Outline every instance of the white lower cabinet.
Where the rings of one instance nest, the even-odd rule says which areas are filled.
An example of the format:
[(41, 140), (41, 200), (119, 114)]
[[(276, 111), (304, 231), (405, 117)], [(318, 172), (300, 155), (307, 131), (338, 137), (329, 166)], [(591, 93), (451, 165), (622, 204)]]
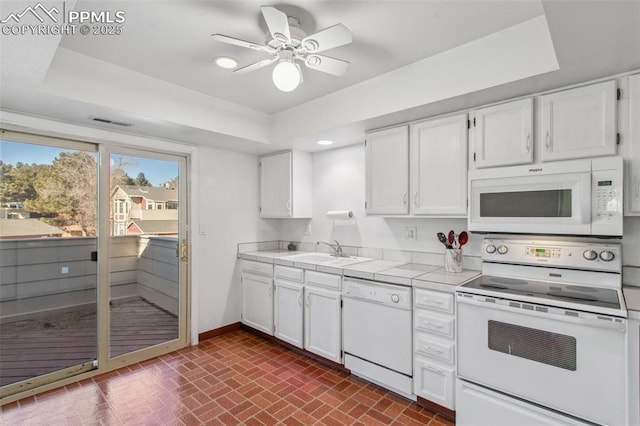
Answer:
[(303, 275), (304, 271), (300, 269), (280, 266), (275, 266), (275, 285), (276, 289), (274, 302), (275, 326), (275, 337), (299, 348), (303, 348), (303, 298), (304, 294), (303, 279)]
[(247, 325), (253, 328), (273, 336), (273, 326), (274, 322), (273, 311), (273, 278), (245, 273), (244, 273), (242, 275), (243, 292), (242, 301), (242, 322)]
[(453, 409), (455, 386), (455, 367), (451, 366), (445, 366), (439, 363), (431, 361), (416, 355), (414, 363), (414, 392), (416, 395), (450, 409)]
[(455, 410), (456, 365), (455, 324), (455, 305), (453, 301), (453, 294), (418, 288), (414, 288), (414, 393), (418, 396), (451, 410)]
[[(306, 278), (305, 292), (304, 325), (304, 348), (308, 351), (338, 363), (342, 363), (341, 312), (341, 291), (309, 285), (309, 279)], [(342, 279), (338, 276), (314, 272), (317, 279), (320, 274)], [(311, 273), (307, 272), (307, 276)]]

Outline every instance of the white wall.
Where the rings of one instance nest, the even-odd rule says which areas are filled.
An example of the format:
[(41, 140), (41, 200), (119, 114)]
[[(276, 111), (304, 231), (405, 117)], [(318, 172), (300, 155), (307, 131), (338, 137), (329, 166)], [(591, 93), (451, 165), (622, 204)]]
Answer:
[[(200, 147), (198, 151), (197, 178), (197, 193), (193, 194), (196, 206), (198, 227), (192, 227), (194, 247), (193, 260), (193, 293), (192, 305), (197, 311), (197, 332), (202, 333), (240, 320), (240, 296), (239, 265), (236, 258), (237, 243), (277, 239), (277, 222), (258, 220), (259, 187), (258, 158), (253, 155), (217, 149)], [(203, 230), (207, 235), (200, 235)]]

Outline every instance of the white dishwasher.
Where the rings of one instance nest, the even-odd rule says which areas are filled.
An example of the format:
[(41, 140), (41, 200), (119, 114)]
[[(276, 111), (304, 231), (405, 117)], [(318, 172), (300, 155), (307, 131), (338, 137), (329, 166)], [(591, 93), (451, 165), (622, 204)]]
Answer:
[(343, 342), (345, 367), (355, 374), (411, 399), (415, 399), (413, 392), (412, 303), (411, 288), (409, 287), (345, 277), (343, 284)]

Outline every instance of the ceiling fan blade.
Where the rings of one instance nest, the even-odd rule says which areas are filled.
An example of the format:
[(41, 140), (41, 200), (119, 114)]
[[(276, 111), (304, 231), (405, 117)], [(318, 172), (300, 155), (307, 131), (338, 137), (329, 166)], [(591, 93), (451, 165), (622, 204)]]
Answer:
[(291, 39), (288, 18), (286, 14), (273, 7), (267, 6), (262, 6), (261, 10), (270, 33), (274, 39), (282, 44), (287, 44), (291, 43)]
[(312, 54), (307, 56), (305, 63), (307, 67), (316, 70), (337, 76), (342, 76), (349, 70), (350, 63), (346, 61), (321, 55)]
[(302, 47), (308, 52), (313, 53), (319, 52), (341, 46), (353, 42), (353, 37), (351, 32), (344, 24), (337, 24), (304, 38), (301, 42)]
[(236, 74), (246, 74), (269, 65), (273, 63), (277, 60), (277, 57), (275, 57), (271, 59), (266, 59), (234, 70), (233, 73)]
[(271, 48), (272, 47), (257, 44), (243, 40), (227, 36), (220, 34), (212, 34), (212, 38), (217, 41), (233, 45), (252, 49), (253, 50), (267, 52), (273, 54), (275, 53), (275, 49)]

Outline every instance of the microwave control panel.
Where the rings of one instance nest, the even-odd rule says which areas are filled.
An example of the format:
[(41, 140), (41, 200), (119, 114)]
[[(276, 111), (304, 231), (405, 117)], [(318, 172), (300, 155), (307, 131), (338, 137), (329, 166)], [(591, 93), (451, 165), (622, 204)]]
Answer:
[(592, 172), (592, 192), (591, 197), (592, 207), (591, 211), (592, 235), (622, 235), (622, 219), (623, 204), (622, 173), (612, 170), (598, 170)]

